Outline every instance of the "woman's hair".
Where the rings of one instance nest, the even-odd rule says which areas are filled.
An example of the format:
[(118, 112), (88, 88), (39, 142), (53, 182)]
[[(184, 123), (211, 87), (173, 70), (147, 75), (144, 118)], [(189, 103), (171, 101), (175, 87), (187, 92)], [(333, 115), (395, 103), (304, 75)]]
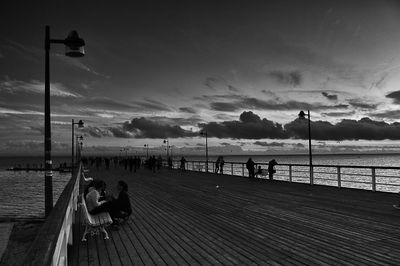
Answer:
[(128, 187), (127, 183), (121, 180), (119, 182), (118, 180), (118, 185), (121, 186), (123, 191), (127, 192), (128, 191)]

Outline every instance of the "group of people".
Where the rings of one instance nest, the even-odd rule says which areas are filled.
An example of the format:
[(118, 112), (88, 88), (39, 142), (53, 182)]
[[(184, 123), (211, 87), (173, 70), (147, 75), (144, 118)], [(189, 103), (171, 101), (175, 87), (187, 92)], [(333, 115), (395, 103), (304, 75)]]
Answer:
[[(258, 166), (257, 173), (255, 170), (256, 163), (253, 161), (251, 157), (250, 157), (246, 163), (246, 167), (248, 171), (249, 175), (249, 178), (253, 179), (254, 178), (257, 176), (259, 176), (263, 175), (263, 171), (261, 167), (262, 166)], [(273, 180), (273, 176), (276, 172), (275, 166), (278, 164), (276, 160), (274, 159), (272, 159), (272, 160), (268, 162), (268, 175), (270, 180)]]
[(117, 182), (117, 186), (118, 196), (116, 197), (110, 194), (106, 193), (106, 183), (102, 180), (92, 180), (86, 187), (84, 193), (85, 200), (87, 208), (89, 213), (94, 215), (103, 212), (108, 212), (113, 220), (113, 224), (117, 225), (119, 219), (125, 219), (129, 217), (132, 212), (132, 209), (128, 193), (128, 187), (127, 183), (121, 180)]

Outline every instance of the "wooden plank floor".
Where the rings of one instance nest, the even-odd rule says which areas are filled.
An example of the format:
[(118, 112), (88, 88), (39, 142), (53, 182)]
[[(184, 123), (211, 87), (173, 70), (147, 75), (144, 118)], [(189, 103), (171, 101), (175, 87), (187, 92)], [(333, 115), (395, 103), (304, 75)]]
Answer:
[(118, 231), (109, 230), (110, 240), (105, 240), (101, 237), (89, 237), (87, 242), (80, 242), (83, 230), (78, 216), (74, 229), (74, 245), (70, 250), (69, 262), (75, 265), (245, 265), (400, 265), (400, 211), (392, 209), (392, 204), (400, 200), (398, 195), (394, 194), (289, 183), (285, 182), (251, 181), (245, 178), (193, 172), (183, 172), (165, 169), (155, 173), (141, 168), (136, 174), (122, 169), (100, 170), (90, 169), (90, 176), (103, 179), (108, 183), (108, 190), (114, 190), (118, 180), (125, 180), (129, 185), (129, 192), (134, 211), (128, 222), (122, 225)]

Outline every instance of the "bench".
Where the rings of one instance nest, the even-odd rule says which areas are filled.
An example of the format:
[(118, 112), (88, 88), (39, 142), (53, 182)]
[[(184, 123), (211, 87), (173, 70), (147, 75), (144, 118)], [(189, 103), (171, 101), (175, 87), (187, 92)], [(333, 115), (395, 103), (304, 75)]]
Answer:
[(83, 234), (82, 241), (87, 241), (86, 236), (89, 232), (91, 236), (98, 235), (102, 231), (105, 235), (104, 239), (109, 239), (109, 237), (107, 232), (105, 228), (113, 223), (113, 221), (108, 212), (105, 212), (93, 215), (88, 212), (84, 196), (85, 195), (81, 194), (81, 205), (82, 213), (84, 220), (85, 230)]
[(261, 169), (261, 173), (256, 172), (259, 170), (257, 168), (255, 172), (255, 177), (260, 178), (265, 178), (269, 176), (268, 170), (266, 169)]
[(86, 177), (85, 174), (86, 173), (89, 171), (85, 169), (83, 169), (82, 173), (81, 171), (81, 176), (82, 176), (85, 182), (93, 181), (93, 178), (89, 177)]

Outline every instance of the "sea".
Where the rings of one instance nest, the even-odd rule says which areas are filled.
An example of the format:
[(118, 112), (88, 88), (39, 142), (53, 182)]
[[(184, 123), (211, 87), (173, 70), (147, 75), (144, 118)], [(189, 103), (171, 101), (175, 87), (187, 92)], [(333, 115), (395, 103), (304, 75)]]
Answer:
[[(20, 165), (24, 167), (28, 164), (31, 166), (36, 164), (39, 165), (43, 163), (42, 157), (0, 157), (0, 222), (12, 219), (32, 219), (44, 217), (44, 172), (38, 171), (7, 171), (6, 169), (13, 166)], [(313, 155), (313, 164), (330, 165), (346, 165), (369, 166), (379, 166), (400, 167), (400, 155), (371, 155), (358, 155)], [(246, 162), (250, 156), (257, 163), (266, 163), (274, 158), (279, 163), (308, 164), (310, 158), (306, 155), (271, 155), (267, 156), (263, 155), (225, 155), (223, 159), (227, 162)], [(53, 173), (53, 199), (55, 203), (71, 177), (71, 173), (62, 173), (55, 171)], [(70, 164), (70, 157), (53, 157), (53, 166), (55, 167), (64, 162)], [(205, 160), (204, 156), (185, 156), (186, 160)], [(216, 156), (210, 156), (209, 161), (216, 161)], [(181, 157), (175, 156), (176, 161)]]

